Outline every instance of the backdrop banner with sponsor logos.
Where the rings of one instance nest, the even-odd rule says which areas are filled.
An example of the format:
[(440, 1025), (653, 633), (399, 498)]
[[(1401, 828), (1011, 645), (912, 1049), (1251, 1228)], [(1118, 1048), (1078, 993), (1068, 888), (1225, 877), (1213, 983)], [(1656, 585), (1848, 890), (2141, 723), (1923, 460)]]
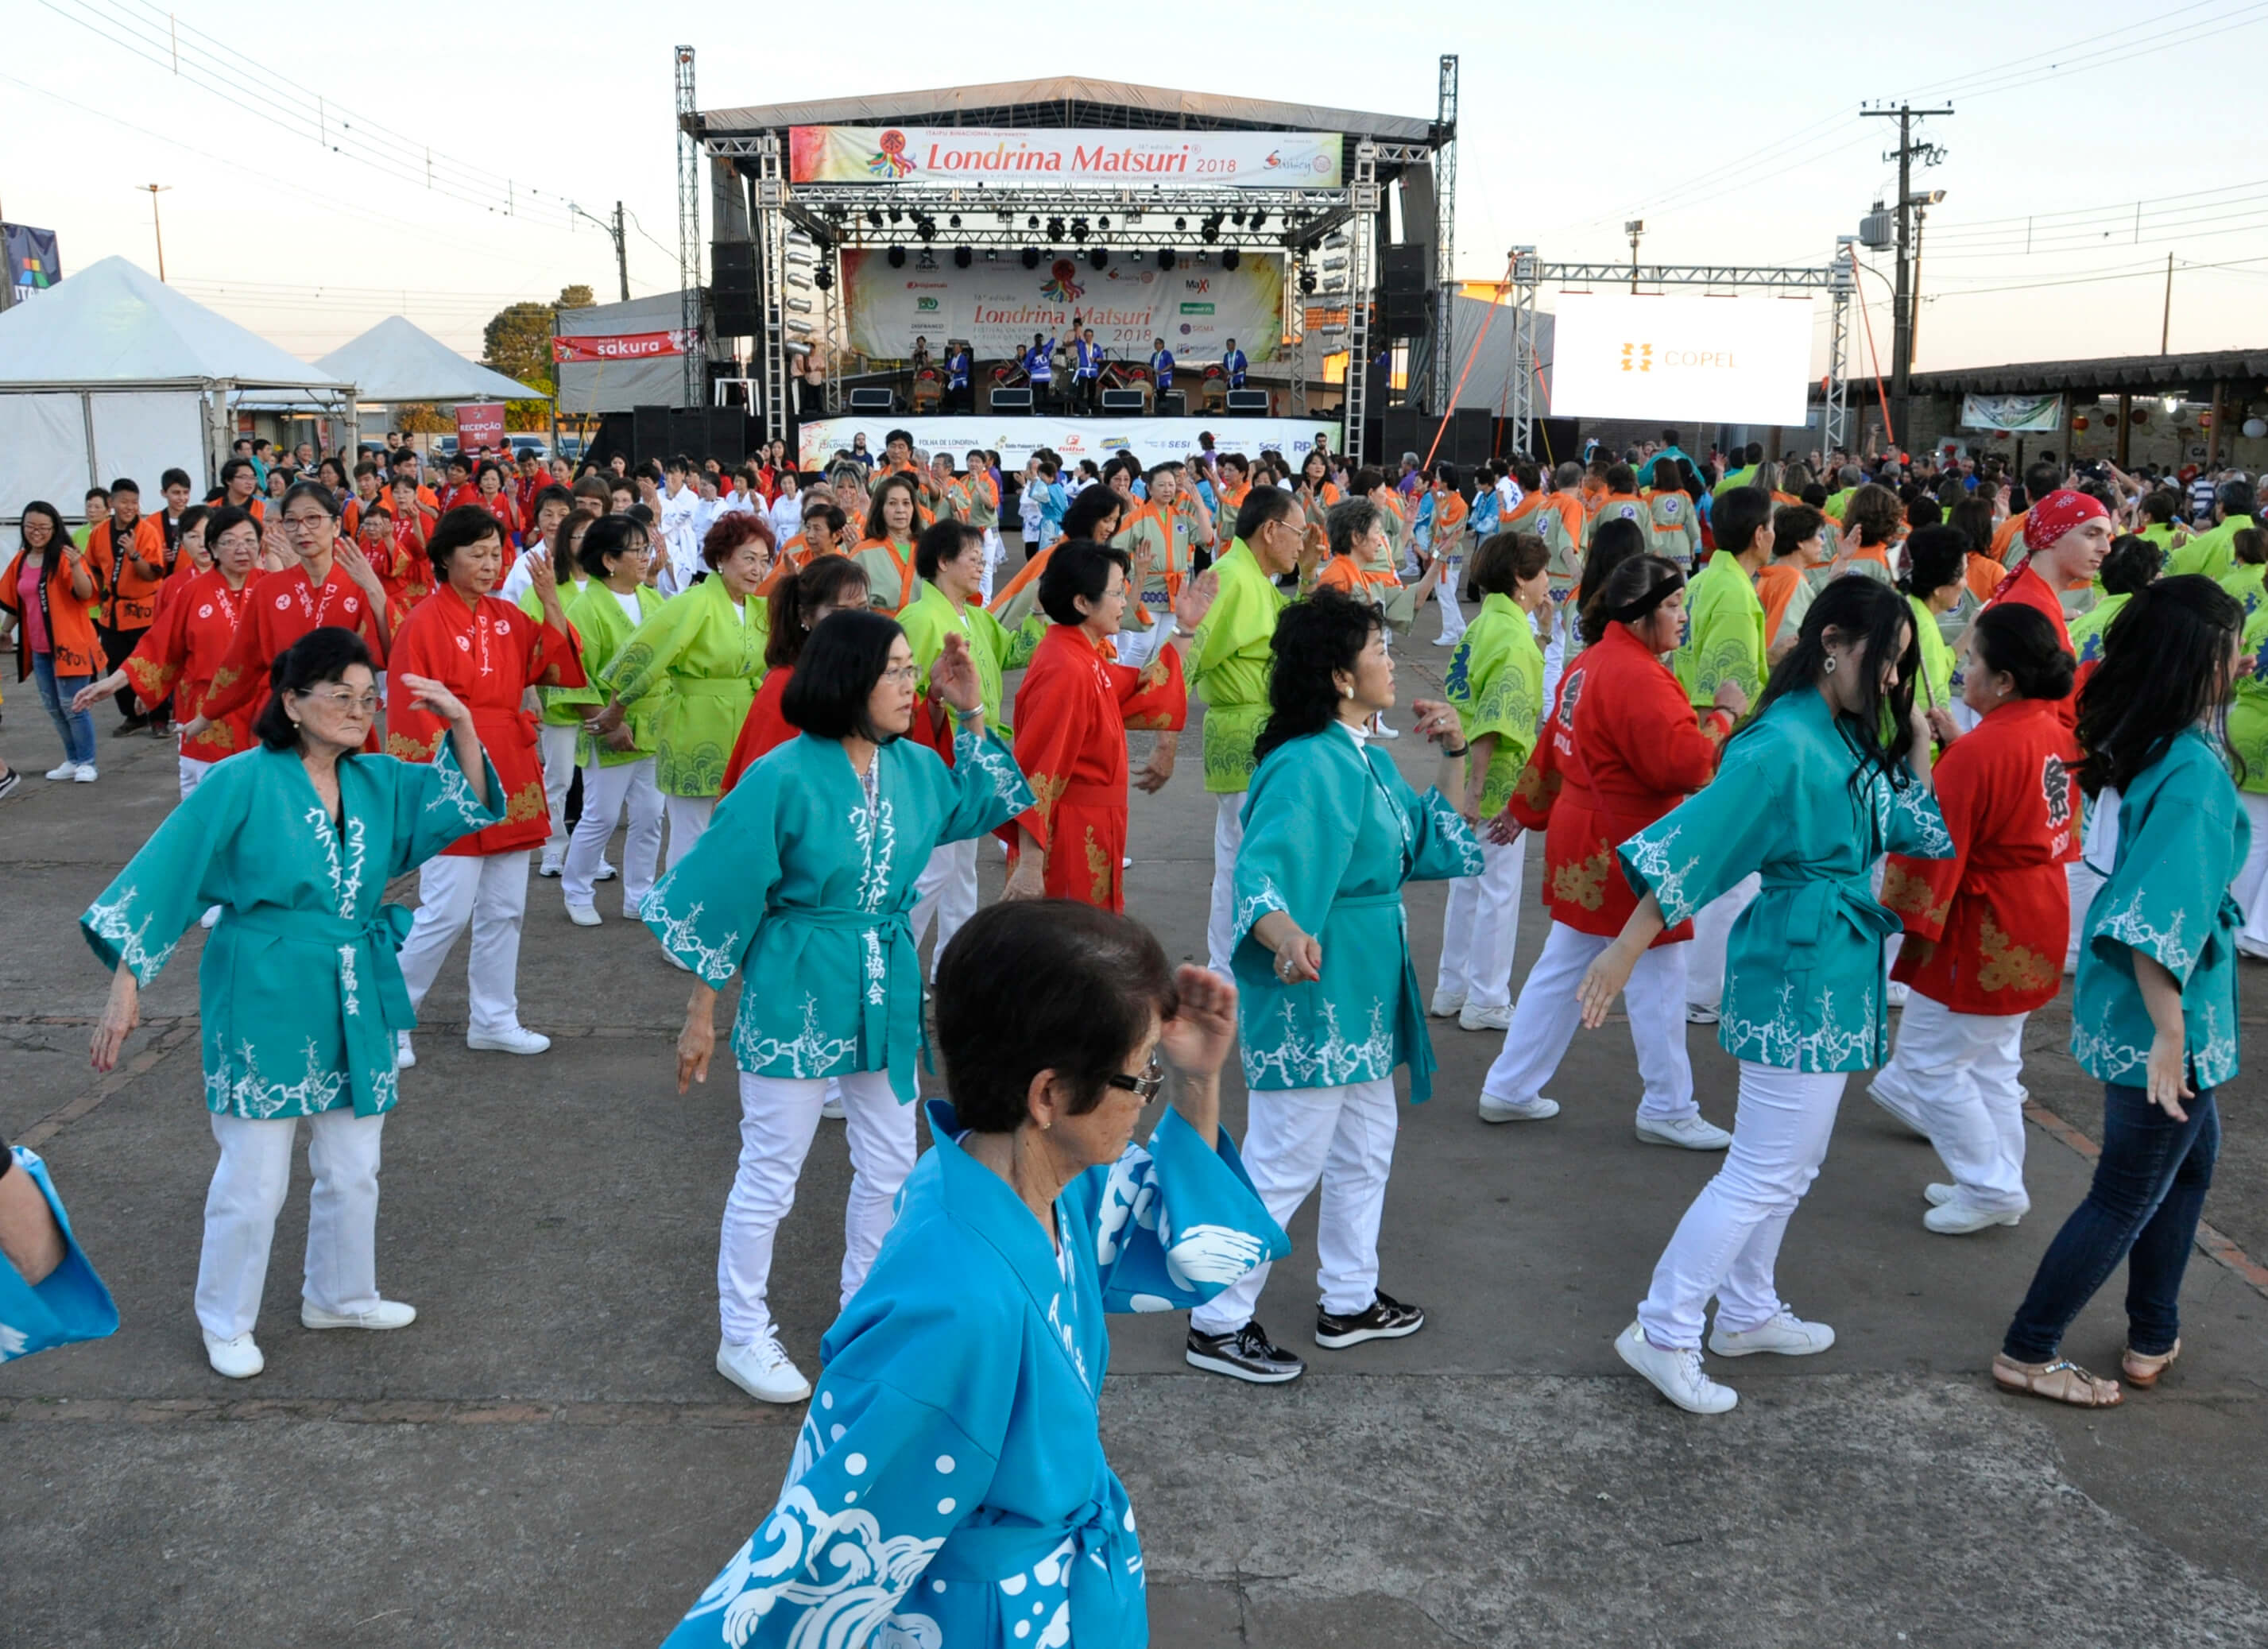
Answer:
[(1095, 129), (1009, 129), (968, 128), (799, 126), (790, 129), (792, 183), (1045, 185), (1186, 184), (1211, 188), (1343, 188), (1344, 140), (1340, 134), (1175, 130), (1133, 131)]
[(1550, 392), (1550, 412), (1556, 416), (1801, 426), (1806, 421), (1810, 385), (1814, 305), (1808, 299), (1750, 298), (1563, 291), (1557, 302)]
[(1016, 472), (1038, 448), (1050, 448), (1072, 467), (1083, 458), (1100, 461), (1129, 451), (1147, 467), (1200, 451), (1199, 434), (1211, 432), (1217, 453), (1256, 455), (1263, 449), (1280, 451), (1296, 466), (1321, 431), (1333, 453), (1343, 451), (1341, 425), (1336, 418), (1159, 418), (1100, 416), (1072, 418), (990, 415), (909, 417), (892, 415), (863, 415), (806, 421), (800, 425), (799, 465), (806, 472), (822, 470), (836, 451), (851, 449), (855, 435), (865, 433), (870, 452), (880, 453), (887, 430), (903, 428), (912, 434), (917, 449), (924, 453), (948, 452), (960, 467), (970, 449), (997, 450), (1005, 468)]
[(1219, 359), (1230, 337), (1254, 364), (1275, 357), (1280, 341), (1283, 266), (1277, 257), (1246, 254), (1235, 269), (1182, 262), (1168, 271), (1115, 255), (1107, 268), (1097, 271), (1083, 258), (1060, 254), (1027, 270), (1012, 251), (960, 269), (941, 252), (935, 269), (892, 268), (884, 249), (845, 249), (841, 255), (851, 351), (878, 359), (909, 357), (917, 338), (925, 338), (933, 356), (942, 359), (948, 340), (967, 339), (981, 361), (1004, 358), (1030, 347), (1035, 333), (1069, 343), (1073, 319), (1090, 328), (1113, 359), (1146, 363), (1155, 338), (1163, 337), (1178, 361), (1192, 366)]
[(1963, 397), (1959, 424), (1962, 430), (2019, 432), (2054, 432), (2061, 431), (2066, 415), (2062, 394), (1971, 394)]

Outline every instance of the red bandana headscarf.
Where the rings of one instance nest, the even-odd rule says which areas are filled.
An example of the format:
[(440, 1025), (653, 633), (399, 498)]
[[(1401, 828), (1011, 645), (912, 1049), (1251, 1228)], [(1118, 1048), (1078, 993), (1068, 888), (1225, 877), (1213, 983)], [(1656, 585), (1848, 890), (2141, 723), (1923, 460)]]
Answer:
[(2109, 512), (2098, 499), (2076, 490), (2066, 489), (2054, 491), (2029, 507), (2024, 521), (2023, 536), (2027, 550), (2036, 553), (2048, 548), (2069, 531), (2092, 519), (2108, 516)]

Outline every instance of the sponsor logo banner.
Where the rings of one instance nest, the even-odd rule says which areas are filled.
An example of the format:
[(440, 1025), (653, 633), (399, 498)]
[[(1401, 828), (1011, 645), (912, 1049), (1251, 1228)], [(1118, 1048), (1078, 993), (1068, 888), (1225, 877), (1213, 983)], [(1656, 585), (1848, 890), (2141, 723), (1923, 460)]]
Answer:
[(791, 183), (954, 184), (1077, 186), (1160, 183), (1224, 188), (1340, 188), (1343, 184), (1344, 140), (1339, 134), (1090, 129), (1006, 129), (967, 128), (800, 126), (791, 128)]
[(1211, 432), (1218, 452), (1255, 455), (1264, 448), (1280, 451), (1296, 465), (1320, 431), (1326, 432), (1332, 452), (1342, 451), (1340, 423), (1335, 418), (1160, 418), (1099, 416), (1073, 418), (980, 415), (919, 417), (856, 416), (807, 421), (799, 426), (799, 467), (807, 471), (822, 469), (837, 449), (850, 450), (858, 433), (867, 435), (869, 450), (878, 449), (883, 425), (908, 428), (922, 453), (948, 452), (959, 467), (971, 448), (998, 451), (1006, 469), (1017, 472), (1034, 452), (1047, 446), (1074, 465), (1081, 458), (1102, 459), (1128, 451), (1149, 465), (1200, 451), (1199, 433)]
[(1959, 427), (1968, 430), (2018, 432), (2054, 432), (2061, 430), (2064, 420), (2064, 405), (2061, 394), (1968, 394), (1963, 397)]
[(684, 353), (685, 335), (681, 329), (634, 334), (559, 335), (553, 340), (552, 357), (555, 363), (585, 363), (643, 359), (678, 356)]
[(1554, 416), (1609, 419), (1712, 420), (1724, 423), (1801, 426), (1808, 415), (1814, 306), (1808, 300), (1562, 292), (1556, 312), (1550, 401)]

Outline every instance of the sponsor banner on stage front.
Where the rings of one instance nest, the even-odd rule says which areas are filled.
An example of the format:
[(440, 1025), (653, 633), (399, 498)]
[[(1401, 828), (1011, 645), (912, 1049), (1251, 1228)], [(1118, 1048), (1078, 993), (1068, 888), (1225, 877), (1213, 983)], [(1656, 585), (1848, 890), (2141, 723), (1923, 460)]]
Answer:
[(791, 183), (838, 183), (1094, 186), (1157, 184), (1211, 188), (1342, 188), (1344, 143), (1339, 134), (1081, 129), (1004, 129), (957, 127), (796, 126), (791, 129)]
[(1336, 418), (1116, 418), (1108, 416), (1067, 418), (991, 415), (909, 417), (895, 415), (861, 415), (803, 422), (800, 427), (799, 465), (805, 472), (821, 471), (837, 450), (850, 450), (857, 435), (865, 433), (870, 451), (880, 453), (889, 429), (906, 429), (922, 453), (949, 453), (959, 468), (969, 449), (998, 451), (1004, 467), (1013, 472), (1042, 446), (1058, 453), (1069, 468), (1087, 459), (1101, 461), (1130, 452), (1146, 467), (1198, 452), (1200, 433), (1211, 432), (1216, 452), (1255, 456), (1264, 449), (1281, 452), (1295, 467), (1322, 431), (1332, 453), (1343, 451), (1340, 425)]
[(1116, 258), (1100, 271), (1082, 258), (1062, 254), (1027, 270), (1012, 252), (960, 269), (941, 255), (936, 269), (892, 268), (884, 249), (844, 249), (841, 257), (851, 352), (880, 359), (909, 359), (917, 339), (925, 339), (932, 356), (941, 358), (949, 340), (968, 340), (980, 361), (1009, 357), (1030, 347), (1035, 335), (1070, 345), (1074, 321), (1093, 330), (1111, 360), (1146, 364), (1155, 339), (1162, 337), (1177, 361), (1176, 383), (1189, 385), (1204, 364), (1219, 360), (1230, 338), (1254, 364), (1274, 358), (1281, 335), (1283, 265), (1275, 256), (1247, 254), (1234, 269), (1183, 263), (1169, 271)]
[(640, 333), (608, 335), (561, 335), (551, 341), (554, 363), (587, 363), (645, 359), (683, 355), (688, 335), (681, 329)]
[(1556, 308), (1550, 408), (1555, 416), (1800, 426), (1808, 416), (1814, 306), (1810, 302), (1773, 298), (1742, 298), (1562, 291)]

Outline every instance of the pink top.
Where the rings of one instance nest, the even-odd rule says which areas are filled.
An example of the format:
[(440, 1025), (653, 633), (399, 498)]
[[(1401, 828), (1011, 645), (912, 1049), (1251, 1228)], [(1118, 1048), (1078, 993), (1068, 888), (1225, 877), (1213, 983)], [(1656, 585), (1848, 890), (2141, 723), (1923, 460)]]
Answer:
[(45, 571), (43, 564), (35, 564), (26, 556), (20, 566), (18, 594), (20, 620), (30, 651), (35, 654), (50, 653), (52, 647), (40, 603), (40, 580)]

